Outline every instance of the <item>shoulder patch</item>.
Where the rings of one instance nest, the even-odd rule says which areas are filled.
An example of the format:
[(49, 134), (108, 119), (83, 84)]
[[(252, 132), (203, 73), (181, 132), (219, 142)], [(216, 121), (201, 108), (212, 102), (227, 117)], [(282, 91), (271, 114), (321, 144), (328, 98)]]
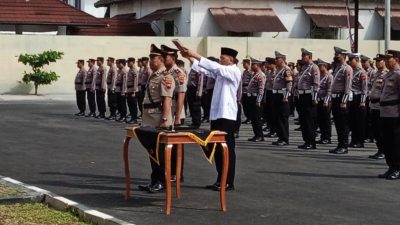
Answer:
[(167, 76), (163, 78), (165, 85), (169, 90), (171, 88), (174, 81), (174, 79), (172, 77), (168, 76)]
[(185, 80), (185, 74), (184, 76), (181, 72), (178, 76), (178, 79), (180, 84), (184, 84)]
[(285, 80), (289, 82), (294, 80), (293, 79), (293, 78), (291, 74), (287, 74), (285, 77)]
[(364, 73), (363, 72), (360, 76), (361, 81), (362, 80), (365, 80), (367, 77), (368, 76)]
[(161, 73), (164, 75), (168, 75), (169, 73), (170, 72), (166, 70)]

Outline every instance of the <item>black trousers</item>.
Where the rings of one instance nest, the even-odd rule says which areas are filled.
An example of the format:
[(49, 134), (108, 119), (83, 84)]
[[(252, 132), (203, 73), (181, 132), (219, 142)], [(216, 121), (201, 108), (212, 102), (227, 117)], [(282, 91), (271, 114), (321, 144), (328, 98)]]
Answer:
[(128, 93), (127, 96), (127, 104), (131, 115), (131, 119), (134, 120), (136, 120), (138, 116), (138, 103), (137, 98), (135, 94), (136, 93)]
[(143, 105), (142, 107), (144, 98), (145, 97), (146, 87), (145, 85), (141, 85), (141, 87), (140, 91), (139, 91), (137, 96), (138, 96), (137, 98), (138, 102), (138, 106), (140, 113), (141, 116), (143, 113)]
[[(236, 156), (235, 151), (235, 141), (234, 134), (235, 126), (235, 122), (234, 120), (222, 119), (219, 119), (211, 121), (211, 130), (218, 130), (223, 131), (227, 133), (226, 137), (226, 141), (229, 151), (229, 164), (228, 171), (227, 184), (234, 185), (235, 173)], [(218, 173), (217, 179), (217, 183), (221, 181), (222, 171), (223, 160), (222, 153), (223, 149), (222, 149), (221, 145), (217, 145), (217, 148), (214, 157), (215, 157), (215, 161), (216, 169)]]
[(324, 106), (324, 102), (325, 101), (321, 100), (318, 102), (317, 111), (317, 122), (321, 132), (320, 140), (331, 140), (332, 127), (331, 118), (331, 106), (326, 107)]
[(86, 109), (86, 101), (85, 99), (86, 95), (86, 91), (76, 91), (76, 98), (77, 106), (79, 110), (79, 112), (83, 112), (84, 113)]
[(189, 111), (192, 118), (192, 124), (195, 126), (200, 126), (201, 124), (201, 97), (196, 96), (197, 88), (197, 87), (192, 86), (188, 86), (187, 89), (187, 93), (186, 91), (188, 105)]
[(86, 90), (87, 95), (87, 99), (90, 112), (91, 113), (95, 113), (96, 111), (96, 105), (95, 96), (95, 92), (93, 92), (90, 90)]
[(251, 112), (250, 117), (251, 122), (253, 131), (255, 137), (263, 137), (262, 124), (263, 124), (261, 116), (262, 110), (262, 108), (257, 106), (256, 103), (257, 96), (250, 96), (248, 99), (249, 108), (250, 112)]
[(361, 99), (361, 95), (354, 95), (353, 100), (350, 104), (349, 113), (349, 119), (351, 134), (351, 143), (355, 143), (356, 144), (360, 143), (364, 143), (365, 136), (366, 118), (366, 111), (365, 107), (360, 107)]
[(294, 98), (292, 94), (291, 96), (289, 96), (288, 100), (290, 108), (290, 115), (294, 115), (295, 107)]
[(273, 109), (274, 107), (273, 114), (273, 118), (276, 122), (276, 130), (278, 138), (278, 140), (283, 141), (289, 143), (289, 125), (288, 120), (290, 112), (290, 107), (288, 102), (284, 102), (283, 99), (283, 94), (274, 94), (273, 97)]
[(239, 133), (239, 132), (241, 125), (241, 119), (242, 111), (242, 107), (241, 103), (238, 103), (238, 109), (237, 116), (235, 124), (235, 133)]
[(99, 113), (103, 115), (106, 113), (105, 95), (105, 91), (100, 90), (96, 90), (96, 100)]
[(316, 105), (314, 105), (312, 98), (312, 94), (301, 94), (303, 95), (299, 95), (299, 120), (301, 128), (302, 136), (305, 143), (310, 144), (315, 144), (316, 132), (316, 125), (317, 109)]
[(382, 127), (380, 117), (380, 110), (378, 109), (371, 109), (370, 112), (371, 129), (373, 133), (373, 137), (376, 141), (376, 144), (378, 149), (378, 153), (384, 153), (383, 146), (383, 142)]
[(367, 97), (366, 102), (366, 110), (365, 133), (365, 139), (374, 139), (374, 132), (372, 126), (372, 118), (370, 106), (370, 102), (369, 97)]
[(381, 120), (381, 131), (383, 139), (382, 138), (383, 142), (382, 145), (386, 160), (386, 162), (390, 169), (396, 170), (400, 170), (400, 118), (385, 118), (381, 117), (380, 122)]
[(114, 116), (116, 115), (117, 105), (117, 100), (116, 93), (114, 93), (110, 90), (108, 90), (108, 104), (110, 111), (110, 115)]
[[(152, 170), (151, 175), (151, 179), (152, 183), (157, 182), (165, 183), (165, 169), (164, 171), (165, 163), (165, 153), (164, 149), (166, 148), (165, 144), (160, 144), (159, 147), (159, 159), (160, 165), (156, 164), (154, 161), (149, 158), (150, 160), (151, 168)], [(177, 147), (175, 144), (172, 149), (171, 156), (171, 175), (174, 176), (176, 175), (177, 155)], [(184, 159), (184, 145), (182, 145), (182, 162), (181, 173), (181, 177), (183, 177)]]
[(127, 114), (126, 97), (125, 95), (121, 95), (121, 92), (117, 92), (114, 94), (116, 94), (117, 102), (117, 106), (118, 112), (119, 112), (121, 117), (125, 117)]
[(204, 94), (202, 98), (202, 103), (203, 111), (204, 113), (203, 118), (208, 119), (210, 115), (211, 102), (213, 93), (213, 90), (211, 89), (206, 91), (208, 92)]
[(273, 118), (273, 109), (274, 111), (273, 104), (273, 96), (274, 96), (271, 90), (266, 90), (265, 97), (265, 103), (263, 109), (263, 117), (266, 122), (268, 127), (269, 127), (271, 133), (276, 133), (276, 122)]
[(344, 109), (340, 108), (340, 103), (341, 105), (343, 95), (340, 95), (340, 96), (336, 98), (332, 98), (332, 112), (337, 133), (338, 139), (338, 146), (336, 147), (343, 148), (347, 148), (348, 146), (349, 127), (348, 120), (348, 108)]
[(248, 98), (247, 94), (243, 94), (242, 96), (241, 103), (242, 101), (243, 112), (246, 118), (246, 119), (250, 119), (250, 112), (249, 107)]

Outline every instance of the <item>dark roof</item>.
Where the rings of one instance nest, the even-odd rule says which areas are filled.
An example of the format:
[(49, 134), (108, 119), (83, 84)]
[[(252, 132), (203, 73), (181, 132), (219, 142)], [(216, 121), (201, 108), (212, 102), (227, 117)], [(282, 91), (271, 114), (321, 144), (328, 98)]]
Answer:
[[(350, 21), (348, 21), (348, 12), (345, 7), (329, 6), (302, 6), (302, 7), (306, 13), (317, 26), (323, 28), (348, 28), (350, 23), (350, 27), (353, 28), (355, 27), (354, 16), (351, 12), (350, 17), (349, 16)], [(362, 29), (362, 25), (358, 22), (358, 27)]]
[[(394, 30), (400, 30), (400, 9), (398, 8), (392, 8), (391, 11), (391, 28)], [(385, 18), (385, 9), (379, 8), (377, 8), (376, 11), (382, 18)]]
[(153, 12), (144, 16), (136, 21), (134, 22), (137, 23), (150, 23), (156, 20), (158, 20), (162, 18), (164, 16), (168, 14), (176, 12), (181, 10), (181, 7), (176, 7), (174, 8), (170, 8), (160, 9)]
[(36, 25), (54, 25), (77, 26), (103, 26), (107, 25), (97, 18), (75, 8), (59, 0), (0, 0), (0, 24)]
[(96, 8), (101, 7), (106, 7), (112, 4), (117, 3), (129, 1), (130, 0), (100, 0), (96, 2), (95, 1), (94, 5)]
[(221, 8), (211, 8), (209, 9), (214, 18), (221, 28), (226, 31), (237, 32), (286, 32), (287, 30), (275, 13), (272, 8), (232, 8), (225, 7)]
[(108, 25), (107, 27), (97, 28), (78, 28), (70, 29), (69, 34), (74, 35), (78, 35), (101, 36), (154, 36), (156, 35), (152, 28), (151, 29), (151, 24), (147, 23), (136, 23), (132, 24), (133, 21), (135, 21), (136, 13), (130, 14), (123, 14), (115, 16), (111, 18), (105, 18), (99, 19)]

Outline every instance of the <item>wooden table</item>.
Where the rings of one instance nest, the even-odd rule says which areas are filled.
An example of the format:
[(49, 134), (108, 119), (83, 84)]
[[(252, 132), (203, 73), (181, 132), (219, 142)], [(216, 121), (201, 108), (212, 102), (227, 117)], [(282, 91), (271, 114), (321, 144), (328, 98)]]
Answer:
[[(162, 133), (160, 139), (159, 143), (165, 144), (165, 161), (164, 165), (165, 173), (166, 199), (166, 214), (169, 215), (171, 210), (171, 152), (173, 145), (177, 145), (176, 185), (176, 197), (179, 198), (181, 197), (180, 186), (181, 175), (182, 161), (182, 144), (197, 144), (193, 139), (186, 135), (182, 133), (178, 132), (172, 133)], [(223, 164), (221, 180), (220, 199), (221, 210), (225, 212), (227, 209), (226, 205), (225, 190), (227, 178), (228, 168), (228, 160), (229, 154), (227, 145), (225, 139), (226, 132), (217, 132), (209, 141), (208, 143), (217, 143), (222, 145)], [(128, 152), (130, 140), (135, 137), (132, 128), (126, 128), (126, 136), (124, 142), (123, 149), (123, 153), (125, 172), (125, 184), (126, 188), (125, 193), (125, 201), (130, 197), (131, 183)]]

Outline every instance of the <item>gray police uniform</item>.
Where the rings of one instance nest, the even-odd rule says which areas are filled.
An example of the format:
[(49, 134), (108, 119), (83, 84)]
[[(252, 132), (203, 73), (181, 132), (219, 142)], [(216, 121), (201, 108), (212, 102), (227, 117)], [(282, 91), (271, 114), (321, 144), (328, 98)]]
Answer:
[(241, 87), (242, 93), (241, 99), (243, 110), (243, 112), (246, 118), (246, 119), (250, 119), (250, 115), (251, 111), (250, 112), (251, 105), (250, 107), (248, 103), (247, 88), (253, 76), (253, 73), (249, 70), (244, 70), (242, 74), (242, 89)]
[(123, 69), (118, 69), (117, 74), (117, 76), (115, 86), (115, 91), (117, 102), (117, 107), (119, 114), (120, 112), (120, 116), (119, 120), (124, 119), (125, 119), (127, 112), (126, 103), (127, 83), (127, 73), (126, 68), (121, 68)]
[(76, 98), (77, 106), (79, 110), (79, 113), (84, 113), (86, 109), (86, 102), (85, 98), (86, 93), (85, 91), (86, 89), (85, 82), (87, 74), (86, 70), (83, 68), (81, 68), (76, 75), (74, 85), (75, 83)]
[(115, 91), (116, 86), (117, 68), (114, 66), (113, 66), (108, 70), (107, 77), (107, 87), (108, 91), (107, 92), (108, 104), (110, 111), (110, 117), (108, 118), (112, 118), (116, 116), (117, 105), (117, 101)]
[(192, 126), (196, 128), (200, 127), (201, 123), (201, 98), (203, 94), (203, 90), (204, 76), (203, 74), (199, 73), (192, 69), (189, 73), (188, 76), (187, 90), (186, 94), (190, 115), (192, 119)]
[(255, 136), (253, 137), (256, 138), (263, 138), (261, 111), (262, 111), (261, 106), (259, 107), (258, 108), (257, 103), (261, 105), (262, 100), (263, 98), (266, 78), (265, 74), (261, 71), (254, 74), (249, 83), (247, 89), (248, 103), (249, 109), (251, 113), (250, 116), (253, 132)]
[(138, 70), (133, 66), (134, 67), (130, 68), (127, 74), (127, 100), (126, 98), (127, 103), (131, 116), (131, 121), (137, 120), (138, 108), (137, 94), (139, 90), (138, 83), (138, 78), (139, 78), (138, 74)]
[[(331, 73), (327, 72), (327, 74), (322, 74), (321, 72), (320, 81), (320, 88), (318, 92), (318, 96), (317, 117), (317, 122), (320, 129), (321, 134), (320, 139), (322, 141), (324, 140), (331, 141), (331, 126), (332, 128), (331, 121), (331, 98), (333, 77)], [(328, 104), (328, 107), (325, 107), (324, 104)]]
[(104, 117), (106, 112), (105, 98), (105, 94), (107, 89), (107, 83), (106, 70), (105, 66), (101, 66), (97, 69), (97, 73), (95, 82), (96, 96), (96, 100), (98, 109), (100, 116)]

